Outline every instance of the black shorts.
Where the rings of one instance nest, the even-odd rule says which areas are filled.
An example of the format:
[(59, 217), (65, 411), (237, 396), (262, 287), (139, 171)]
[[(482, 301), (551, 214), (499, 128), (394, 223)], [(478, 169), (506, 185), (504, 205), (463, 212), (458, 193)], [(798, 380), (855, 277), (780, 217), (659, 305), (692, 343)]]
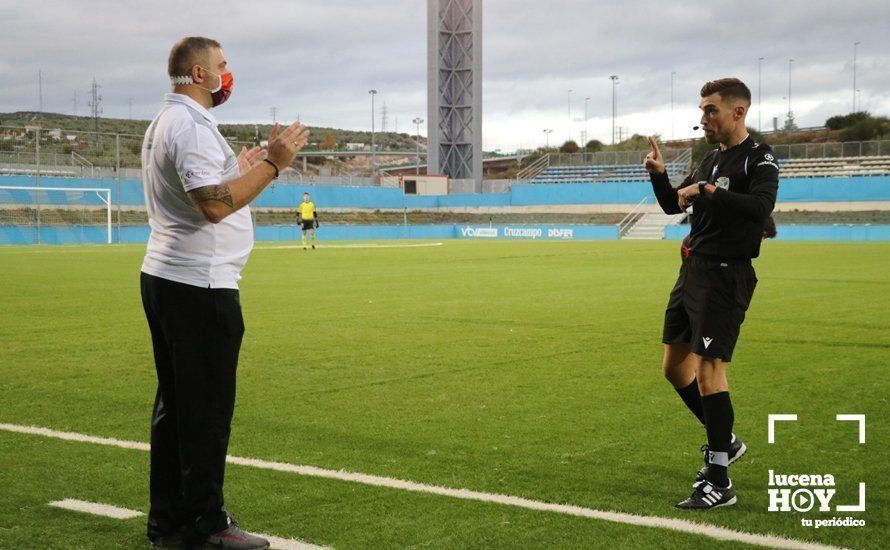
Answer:
[(746, 260), (720, 260), (693, 254), (682, 263), (677, 281), (671, 293), (665, 314), (662, 342), (666, 344), (689, 343), (693, 352), (702, 356), (722, 359), (727, 362), (731, 361), (734, 348), (757, 282), (753, 266)]
[(302, 229), (303, 231), (315, 229), (315, 220), (313, 219), (311, 220), (303, 220), (302, 223)]

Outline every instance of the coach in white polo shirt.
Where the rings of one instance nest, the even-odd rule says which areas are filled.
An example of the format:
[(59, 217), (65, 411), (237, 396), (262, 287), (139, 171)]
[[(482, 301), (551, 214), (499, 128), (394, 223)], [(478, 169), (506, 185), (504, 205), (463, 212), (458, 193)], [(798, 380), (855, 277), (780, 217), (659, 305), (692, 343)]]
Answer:
[(277, 124), (269, 138), (268, 152), (257, 147), (235, 154), (220, 133), (209, 109), (225, 102), (232, 92), (233, 79), (218, 41), (191, 36), (174, 44), (167, 65), (173, 88), (146, 133), (142, 151), (143, 183), (151, 231), (141, 275), (142, 299), (152, 338), (158, 384), (151, 426), (151, 462), (148, 536), (155, 546), (181, 547), (206, 544), (224, 548), (267, 548), (269, 542), (241, 530), (225, 512), (223, 494), (224, 468), (235, 398), (236, 367), (244, 328), (237, 282), (253, 245), (253, 229), (248, 205), (291, 161), (307, 140), (308, 131), (297, 122), (280, 133)]

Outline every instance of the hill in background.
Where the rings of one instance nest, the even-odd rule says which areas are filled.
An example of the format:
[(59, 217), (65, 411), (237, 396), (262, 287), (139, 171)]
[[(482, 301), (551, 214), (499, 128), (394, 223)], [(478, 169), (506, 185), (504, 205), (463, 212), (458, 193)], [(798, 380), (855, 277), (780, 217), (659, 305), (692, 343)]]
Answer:
[[(110, 118), (99, 118), (97, 125), (92, 117), (67, 115), (63, 114), (23, 111), (12, 113), (0, 113), (0, 126), (10, 126), (19, 127), (35, 125), (48, 130), (60, 129), (66, 132), (80, 132), (95, 131), (96, 125), (101, 133), (143, 135), (149, 124), (150, 120), (141, 120)], [(326, 136), (330, 135), (336, 143), (336, 149), (345, 149), (347, 143), (362, 143), (369, 147), (372, 134), (368, 131), (356, 131), (325, 127), (309, 127), (312, 136), (310, 144), (305, 150), (319, 150), (319, 145)], [(220, 124), (219, 128), (224, 137), (240, 142), (254, 142), (265, 139), (272, 130), (272, 124)], [(414, 137), (406, 133), (375, 132), (377, 147), (383, 150), (414, 150), (416, 146)], [(426, 147), (426, 138), (420, 137), (421, 148)]]

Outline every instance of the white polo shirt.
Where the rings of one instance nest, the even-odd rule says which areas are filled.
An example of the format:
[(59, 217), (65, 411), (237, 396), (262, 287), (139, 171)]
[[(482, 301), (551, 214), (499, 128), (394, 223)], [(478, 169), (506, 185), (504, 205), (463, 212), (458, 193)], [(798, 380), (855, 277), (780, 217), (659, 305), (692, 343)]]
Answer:
[(218, 130), (215, 118), (199, 103), (182, 94), (167, 93), (164, 105), (146, 132), (142, 150), (142, 172), (145, 198), (151, 231), (142, 268), (144, 273), (173, 281), (206, 288), (238, 288), (237, 282), (253, 245), (253, 227), (248, 206), (231, 214), (217, 224), (207, 222), (188, 197), (187, 192), (205, 186), (216, 185), (240, 176), (236, 155)]

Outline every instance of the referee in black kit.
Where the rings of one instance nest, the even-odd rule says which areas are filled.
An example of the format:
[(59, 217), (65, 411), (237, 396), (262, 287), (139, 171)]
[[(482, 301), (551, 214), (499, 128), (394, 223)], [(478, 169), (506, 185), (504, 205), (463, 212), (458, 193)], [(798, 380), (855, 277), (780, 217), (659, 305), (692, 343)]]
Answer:
[(746, 445), (732, 433), (734, 417), (726, 374), (740, 330), (757, 282), (751, 259), (758, 256), (764, 230), (775, 203), (778, 187), (778, 167), (769, 145), (755, 143), (746, 131), (745, 118), (751, 103), (751, 92), (738, 78), (725, 78), (705, 83), (701, 90), (701, 123), (708, 143), (719, 144), (677, 188), (671, 186), (657, 143), (649, 136), (652, 149), (644, 161), (658, 202), (666, 214), (679, 214), (693, 206), (687, 259), (683, 263), (666, 308), (663, 335), (664, 350), (663, 371), (686, 405), (706, 429), (708, 444), (703, 448), (705, 464), (696, 477), (693, 494), (676, 506), (685, 509), (707, 509), (735, 504), (736, 496), (727, 472), (728, 466), (746, 452)]

